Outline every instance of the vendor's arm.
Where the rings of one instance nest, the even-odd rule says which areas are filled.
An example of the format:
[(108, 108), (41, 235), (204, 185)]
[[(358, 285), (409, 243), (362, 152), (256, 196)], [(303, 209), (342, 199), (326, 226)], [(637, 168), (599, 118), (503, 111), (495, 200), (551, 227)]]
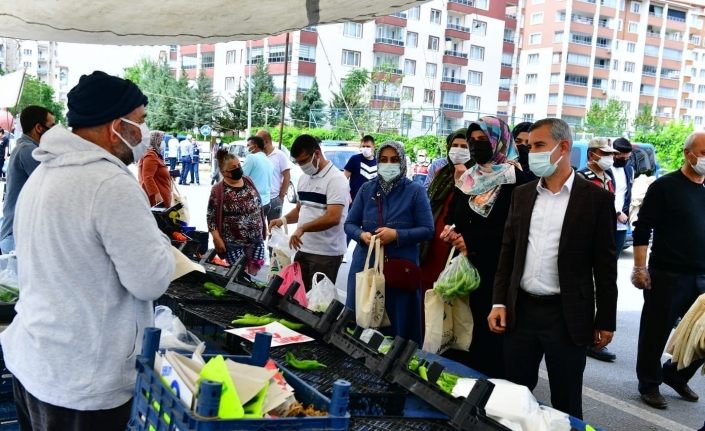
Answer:
[(174, 258), (170, 241), (158, 228), (149, 206), (138, 183), (127, 175), (117, 175), (105, 181), (98, 187), (94, 201), (91, 218), (96, 224), (96, 230), (115, 268), (122, 286), (138, 299), (146, 301), (158, 299), (167, 289), (175, 270)]

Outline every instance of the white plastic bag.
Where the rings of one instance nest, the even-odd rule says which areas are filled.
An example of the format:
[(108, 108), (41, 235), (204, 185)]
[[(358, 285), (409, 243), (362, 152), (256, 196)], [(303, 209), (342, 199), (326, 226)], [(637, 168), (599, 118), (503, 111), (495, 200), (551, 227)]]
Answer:
[(286, 257), (290, 258), (297, 252), (289, 247), (289, 238), (284, 230), (278, 227), (274, 227), (271, 231), (270, 237), (267, 245), (276, 251), (274, 252), (278, 251), (285, 255)]
[(160, 305), (155, 308), (155, 327), (161, 329), (160, 345), (160, 349), (183, 350), (192, 352), (196, 350), (198, 346), (202, 343), (194, 334), (187, 330), (178, 317), (173, 315), (172, 310), (166, 306)]
[(322, 272), (316, 272), (313, 277), (311, 290), (306, 295), (308, 303), (307, 309), (316, 312), (325, 312), (332, 301), (337, 300), (337, 291), (333, 282)]
[(12, 253), (0, 255), (0, 285), (12, 288), (18, 288), (17, 265), (17, 259), (15, 253), (11, 252)]

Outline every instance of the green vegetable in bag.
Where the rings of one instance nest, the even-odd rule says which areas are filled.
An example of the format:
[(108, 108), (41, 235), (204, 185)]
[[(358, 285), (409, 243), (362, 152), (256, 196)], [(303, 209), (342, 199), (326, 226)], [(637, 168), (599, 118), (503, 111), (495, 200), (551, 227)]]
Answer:
[(480, 284), (480, 276), (478, 271), (469, 261), (466, 257), (461, 254), (452, 259), (449, 264), (441, 273), (438, 279), (434, 284), (434, 289), (443, 300), (447, 301), (459, 297), (467, 295), (478, 288)]

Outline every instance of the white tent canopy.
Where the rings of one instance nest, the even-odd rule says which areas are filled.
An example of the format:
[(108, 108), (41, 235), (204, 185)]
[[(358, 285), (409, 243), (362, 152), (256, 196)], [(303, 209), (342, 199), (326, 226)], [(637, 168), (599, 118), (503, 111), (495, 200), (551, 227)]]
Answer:
[(151, 45), (209, 43), (238, 40), (248, 40), (300, 29), (306, 26), (345, 21), (363, 21), (409, 8), (424, 1), (412, 0), (198, 0), (124, 0), (119, 2), (104, 0), (5, 0), (0, 2), (0, 36), (22, 39), (83, 43), (129, 45)]

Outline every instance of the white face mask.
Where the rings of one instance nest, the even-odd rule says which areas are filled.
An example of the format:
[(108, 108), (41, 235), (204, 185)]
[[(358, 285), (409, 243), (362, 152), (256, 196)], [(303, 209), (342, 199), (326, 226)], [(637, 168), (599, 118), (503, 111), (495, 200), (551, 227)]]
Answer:
[(300, 165), (300, 167), (305, 174), (311, 176), (316, 174), (319, 170), (320, 160), (317, 160), (316, 164), (314, 166), (314, 161), (315, 155), (314, 155), (310, 162), (307, 163), (303, 165)]
[(691, 166), (696, 173), (701, 176), (705, 176), (705, 157), (698, 157), (696, 164), (692, 165)]
[(132, 152), (133, 156), (133, 162), (136, 163), (143, 157), (150, 144), (150, 131), (148, 126), (144, 123), (139, 124), (125, 118), (121, 118), (119, 119), (140, 129), (141, 137), (141, 141), (133, 146), (121, 135), (113, 128), (115, 127), (111, 125), (112, 130)]
[(397, 178), (401, 174), (400, 163), (379, 163), (377, 171), (378, 175), (382, 177), (387, 182), (391, 181)]
[(603, 156), (599, 158), (596, 162), (599, 167), (604, 171), (606, 171), (610, 169), (614, 164), (614, 156), (610, 155), (611, 156)]
[(528, 156), (529, 168), (531, 172), (538, 176), (543, 178), (551, 176), (555, 171), (559, 162), (562, 160), (563, 156), (562, 156), (552, 164), (550, 160), (552, 155), (559, 146), (558, 145), (550, 151), (540, 152), (538, 153), (530, 152)]
[(452, 147), (449, 151), (448, 156), (453, 164), (463, 164), (467, 163), (470, 159), (470, 153), (469, 149), (460, 147)]
[(361, 150), (362, 155), (366, 158), (368, 158), (372, 157), (373, 153), (373, 149), (368, 147), (365, 147), (361, 148)]

